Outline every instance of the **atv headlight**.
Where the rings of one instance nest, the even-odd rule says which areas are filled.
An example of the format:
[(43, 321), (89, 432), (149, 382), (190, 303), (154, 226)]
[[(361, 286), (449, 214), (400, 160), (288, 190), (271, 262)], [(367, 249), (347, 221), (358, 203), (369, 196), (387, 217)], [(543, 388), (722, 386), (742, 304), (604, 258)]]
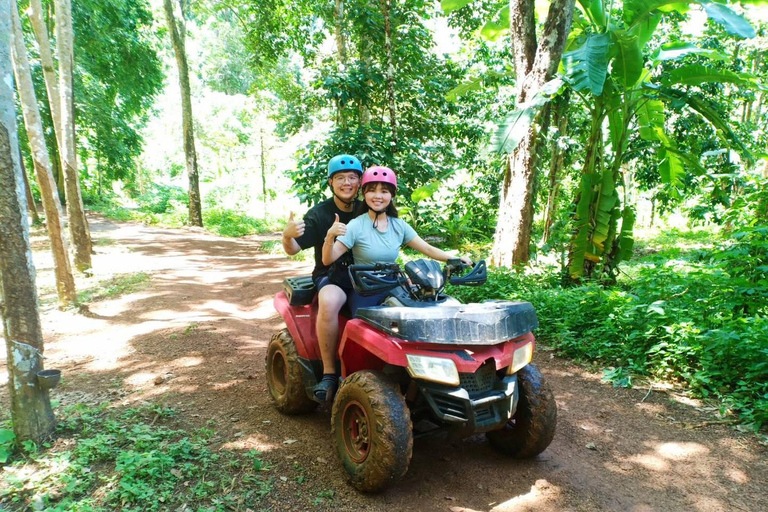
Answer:
[(514, 374), (531, 362), (533, 353), (533, 344), (530, 342), (515, 350), (512, 363), (507, 370), (507, 374), (510, 375)]
[(408, 366), (408, 371), (411, 377), (456, 386), (460, 385), (459, 373), (453, 360), (444, 358), (407, 354)]

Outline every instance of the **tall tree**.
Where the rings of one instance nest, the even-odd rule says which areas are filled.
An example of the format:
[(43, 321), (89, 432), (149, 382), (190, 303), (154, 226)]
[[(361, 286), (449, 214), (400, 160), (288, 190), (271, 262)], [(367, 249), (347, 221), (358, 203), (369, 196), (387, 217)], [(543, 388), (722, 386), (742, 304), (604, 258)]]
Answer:
[(83, 204), (77, 167), (75, 137), (75, 118), (73, 88), (73, 69), (74, 65), (73, 42), (74, 36), (72, 27), (71, 0), (55, 0), (56, 16), (56, 39), (59, 69), (59, 87), (61, 111), (61, 144), (60, 148), (61, 164), (64, 172), (67, 210), (69, 217), (70, 232), (75, 251), (75, 265), (78, 270), (85, 271), (91, 267), (92, 242)]
[[(550, 5), (546, 21), (540, 39), (536, 36), (535, 0), (511, 0), (509, 4), (509, 18), (516, 77), (516, 102), (519, 108), (531, 102), (553, 76), (558, 66), (571, 25), (575, 0), (554, 0)], [(490, 259), (494, 265), (511, 267), (528, 261), (533, 211), (533, 185), (535, 176), (537, 131), (535, 122), (531, 122), (518, 144), (508, 157), (502, 184), (497, 225), (494, 237), (494, 244)]]
[(47, 228), (53, 255), (58, 296), (60, 307), (67, 307), (76, 301), (75, 281), (72, 274), (66, 242), (63, 235), (64, 229), (61, 212), (61, 206), (57, 195), (52, 173), (49, 156), (45, 141), (41, 119), (33, 86), (31, 73), (21, 24), (15, 0), (10, 0), (12, 21), (12, 54), (15, 75), (34, 166), (43, 201)]
[(17, 138), (15, 109), (12, 86), (13, 80), (10, 54), (11, 6), (9, 0), (0, 0), (0, 184), (0, 251), (0, 312), (6, 344), (12, 421), (17, 440), (32, 440), (40, 442), (51, 434), (56, 426), (47, 390), (40, 388), (36, 375), (43, 367), (43, 341), (35, 283), (35, 272), (32, 260), (21, 169), (17, 157)]
[(63, 143), (61, 133), (61, 112), (59, 88), (57, 82), (56, 69), (48, 33), (48, 28), (44, 20), (43, 13), (42, 0), (30, 0), (29, 18), (38, 44), (40, 59), (42, 65), (43, 75), (47, 93), (54, 130), (58, 147), (61, 148)]
[(182, 105), (183, 140), (189, 184), (189, 221), (192, 226), (203, 226), (202, 218), (197, 159), (194, 134), (189, 75), (185, 45), (186, 34), (184, 9), (179, 1), (180, 14), (177, 22), (172, 0), (164, 0), (164, 9), (177, 63)]

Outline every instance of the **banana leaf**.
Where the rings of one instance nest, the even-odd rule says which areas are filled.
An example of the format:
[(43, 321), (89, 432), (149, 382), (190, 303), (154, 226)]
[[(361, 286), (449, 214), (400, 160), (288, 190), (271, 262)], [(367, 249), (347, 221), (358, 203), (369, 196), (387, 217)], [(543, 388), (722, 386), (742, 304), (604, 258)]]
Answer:
[(697, 54), (715, 61), (721, 61), (728, 60), (730, 57), (721, 53), (716, 50), (701, 48), (690, 43), (677, 41), (670, 43), (664, 44), (655, 51), (652, 57), (652, 61), (656, 64), (661, 62), (681, 59), (688, 55)]
[(613, 173), (610, 168), (606, 168), (602, 173), (602, 178), (596, 202), (594, 226), (591, 242), (595, 247), (595, 254), (600, 255), (604, 253), (605, 247), (604, 242), (607, 240), (611, 224), (611, 217), (618, 198), (615, 188)]
[(590, 91), (593, 95), (598, 96), (602, 93), (608, 70), (609, 54), (611, 47), (611, 36), (607, 32), (597, 34), (590, 34), (583, 45), (577, 49), (563, 54), (563, 63), (565, 67), (567, 79), (577, 91)]
[(510, 7), (508, 3), (500, 9), (492, 19), (487, 21), (481, 29), (479, 34), (485, 39), (491, 41), (495, 41), (510, 30)]
[(589, 215), (593, 194), (591, 177), (589, 173), (584, 173), (581, 177), (579, 192), (579, 196), (574, 221), (574, 226), (575, 234), (570, 243), (568, 270), (570, 277), (575, 280), (578, 279), (584, 275), (584, 266), (588, 243), (589, 231)]
[(629, 89), (637, 83), (641, 75), (644, 68), (644, 61), (641, 47), (637, 36), (621, 31), (614, 31), (614, 45), (617, 52), (612, 65), (611, 74), (625, 89)]
[(667, 143), (668, 139), (664, 131), (665, 123), (665, 108), (663, 102), (657, 99), (647, 99), (643, 98), (637, 109), (637, 120), (640, 138), (650, 141), (663, 141)]
[(613, 260), (613, 265), (614, 267), (622, 262), (630, 259), (632, 255), (634, 242), (633, 233), (633, 229), (636, 217), (634, 210), (629, 206), (625, 206), (622, 215), (622, 223), (618, 243), (618, 249)]
[(441, 0), (441, 7), (444, 14), (447, 15), (454, 11), (462, 8), (472, 2), (472, 0)]
[(749, 22), (742, 16), (733, 11), (726, 5), (705, 0), (699, 0), (698, 3), (703, 7), (709, 18), (721, 25), (729, 34), (744, 38), (752, 38), (756, 36), (755, 30)]
[(728, 70), (712, 68), (701, 64), (691, 64), (681, 66), (668, 72), (664, 80), (665, 84), (696, 85), (710, 82), (727, 83), (731, 83), (746, 87), (756, 87), (756, 77), (745, 73), (738, 74)]
[(675, 153), (671, 151), (667, 151), (667, 148), (663, 148), (659, 151), (659, 155), (662, 160), (659, 166), (660, 175), (663, 183), (672, 185), (675, 190), (682, 187), (682, 177), (685, 173), (685, 169), (679, 156)]

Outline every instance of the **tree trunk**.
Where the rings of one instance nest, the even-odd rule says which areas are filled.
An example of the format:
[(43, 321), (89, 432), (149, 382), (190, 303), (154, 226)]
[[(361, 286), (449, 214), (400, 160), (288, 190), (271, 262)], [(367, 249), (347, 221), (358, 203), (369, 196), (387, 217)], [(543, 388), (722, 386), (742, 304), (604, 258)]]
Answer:
[(554, 219), (561, 177), (560, 174), (564, 164), (564, 152), (560, 146), (559, 142), (561, 138), (566, 136), (568, 127), (568, 110), (570, 98), (570, 90), (566, 89), (564, 93), (556, 99), (556, 103), (554, 107), (554, 122), (558, 130), (557, 139), (553, 141), (550, 163), (549, 181), (549, 189), (544, 226), (544, 232), (542, 241), (545, 243), (549, 240), (551, 227)]
[[(51, 162), (54, 179), (60, 204), (66, 205), (66, 197), (63, 172), (62, 172), (60, 163), (61, 163), (60, 155), (58, 152), (56, 147), (53, 147), (54, 157)], [(66, 219), (64, 221), (65, 225), (67, 224)]]
[(13, 79), (9, 52), (11, 27), (10, 2), (2, 1), (0, 5), (0, 184), (0, 219), (0, 311), (7, 350), (8, 375), (11, 416), (17, 441), (32, 440), (39, 444), (53, 433), (55, 424), (48, 391), (40, 388), (37, 379), (37, 372), (43, 368), (43, 342), (35, 284), (35, 274), (29, 241), (29, 230), (25, 210), (25, 199), (22, 188), (23, 184), (19, 163), (15, 158), (18, 143), (16, 127), (16, 115), (12, 87)]
[(62, 221), (61, 206), (55, 193), (55, 184), (53, 178), (41, 120), (35, 95), (29, 63), (26, 52), (21, 24), (15, 0), (11, 0), (12, 28), (12, 55), (18, 89), (38, 183), (40, 187), (46, 219), (46, 225), (53, 255), (59, 304), (62, 309), (74, 303), (77, 299), (74, 279), (72, 273), (66, 243), (63, 236), (64, 228)]
[[(517, 105), (522, 104), (532, 97), (544, 84), (552, 78), (558, 66), (571, 24), (575, 0), (555, 0), (551, 3), (540, 41), (537, 43), (534, 4), (534, 0), (510, 0), (510, 28), (516, 73)], [(536, 122), (534, 121), (519, 144), (508, 158), (502, 188), (494, 242), (490, 260), (493, 265), (511, 267), (528, 261), (533, 212), (532, 193), (536, 161)]]
[(27, 211), (32, 220), (33, 225), (38, 225), (40, 222), (40, 218), (37, 211), (30, 185), (20, 146), (18, 148), (18, 157), (21, 170), (27, 203)]
[(191, 225), (203, 227), (202, 219), (197, 160), (196, 156), (191, 101), (191, 96), (188, 67), (185, 49), (185, 41), (184, 14), (182, 9), (178, 24), (174, 14), (174, 10), (171, 0), (164, 0), (164, 9), (173, 46), (178, 69), (181, 94), (184, 147), (189, 184), (189, 221)]
[[(344, 0), (335, 0), (334, 9), (334, 28), (337, 51), (339, 62), (342, 66), (346, 66), (347, 62), (346, 42), (345, 41), (343, 28), (344, 24)], [(339, 99), (335, 99), (335, 104), (337, 111), (337, 123), (345, 129), (348, 123), (344, 108)]]
[(30, 0), (29, 18), (38, 44), (44, 79), (53, 123), (57, 146), (62, 147), (61, 128), (61, 115), (60, 96), (57, 82), (56, 71), (48, 33), (48, 29), (44, 21), (42, 4), (42, 0)]
[(391, 0), (381, 0), (381, 8), (385, 23), (385, 42), (386, 64), (387, 66), (385, 74), (387, 83), (388, 103), (391, 130), (392, 132), (392, 139), (391, 146), (393, 154), (397, 151), (398, 144), (395, 87), (394, 75), (395, 71), (393, 62), (392, 43), (391, 16)]
[(260, 151), (261, 175), (263, 198), (263, 218), (266, 219), (267, 215), (267, 191), (266, 168), (266, 160), (264, 138), (264, 130), (262, 129), (260, 133)]
[(64, 175), (66, 198), (66, 206), (69, 219), (69, 228), (75, 252), (75, 267), (82, 272), (92, 267), (91, 261), (92, 243), (82, 200), (76, 159), (74, 106), (72, 85), (73, 81), (73, 36), (70, 0), (55, 0), (56, 16), (56, 39), (59, 62), (59, 86), (61, 110), (61, 126), (60, 135), (63, 141), (60, 147), (61, 165)]

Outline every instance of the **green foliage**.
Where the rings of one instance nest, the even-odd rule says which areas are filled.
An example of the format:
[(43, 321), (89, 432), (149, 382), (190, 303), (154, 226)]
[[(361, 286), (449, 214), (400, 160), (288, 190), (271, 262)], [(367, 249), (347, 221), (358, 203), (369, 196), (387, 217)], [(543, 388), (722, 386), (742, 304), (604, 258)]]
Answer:
[(179, 187), (163, 185), (153, 183), (147, 191), (137, 196), (136, 201), (139, 206), (139, 210), (146, 213), (161, 214), (169, 212), (174, 206), (174, 200), (177, 205), (186, 203), (188, 200), (188, 196), (187, 192)]
[(273, 231), (274, 225), (262, 220), (252, 218), (242, 213), (222, 208), (203, 210), (203, 216), (204, 224), (208, 230), (220, 235), (230, 237), (239, 237), (256, 233), (267, 233)]
[(120, 0), (84, 0), (73, 4), (72, 13), (75, 34), (75, 94), (78, 134), (87, 143), (79, 144), (84, 188), (97, 189), (99, 194), (113, 181), (119, 179), (131, 183), (135, 176), (135, 163), (142, 150), (143, 142), (139, 133), (156, 95), (161, 91), (164, 77), (152, 30), (153, 18), (147, 0), (130, 1)]
[(13, 455), (16, 442), (16, 437), (14, 431), (9, 428), (0, 428), (0, 464), (5, 464), (10, 458)]
[(260, 509), (261, 498), (269, 493), (272, 485), (268, 463), (255, 451), (242, 454), (229, 450), (214, 448), (211, 429), (187, 430), (175, 429), (163, 424), (174, 419), (173, 410), (148, 404), (137, 408), (121, 410), (79, 405), (67, 408), (60, 416), (57, 436), (71, 441), (48, 453), (38, 453), (35, 460), (18, 462), (6, 467), (0, 500), (24, 508), (31, 507), (33, 500), (41, 501), (46, 510), (65, 512), (83, 511), (104, 512), (111, 510), (148, 511), (176, 509), (182, 504), (196, 510)]
[[(758, 426), (768, 424), (768, 226), (757, 226), (734, 233), (713, 246), (715, 239), (707, 231), (692, 238), (679, 233), (667, 233), (661, 241), (668, 249), (653, 253), (628, 270), (615, 286), (607, 288), (590, 282), (577, 287), (561, 287), (559, 274), (551, 269), (535, 275), (526, 275), (508, 271), (491, 270), (487, 285), (480, 288), (453, 288), (451, 293), (466, 301), (493, 299), (526, 300), (535, 306), (539, 320), (536, 337), (569, 357), (604, 364), (613, 368), (605, 372), (605, 378), (617, 385), (630, 385), (631, 374), (636, 374), (685, 383), (694, 395), (720, 399), (725, 407), (739, 414), (744, 422)], [(710, 246), (686, 251), (671, 246), (687, 239)]]

